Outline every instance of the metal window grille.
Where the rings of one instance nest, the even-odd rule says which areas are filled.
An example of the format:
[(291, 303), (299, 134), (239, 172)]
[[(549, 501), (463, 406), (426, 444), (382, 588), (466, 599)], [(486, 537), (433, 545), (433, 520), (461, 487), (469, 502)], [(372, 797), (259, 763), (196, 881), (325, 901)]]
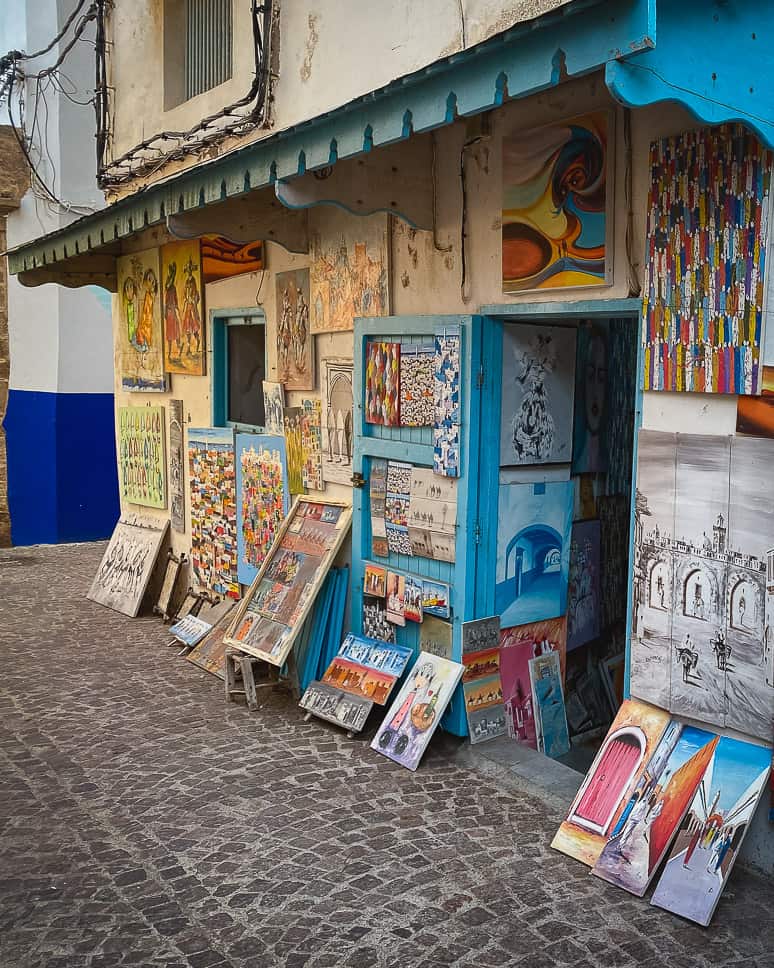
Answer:
[(185, 70), (185, 96), (186, 100), (222, 84), (232, 76), (233, 32), (233, 0), (186, 0), (186, 47)]

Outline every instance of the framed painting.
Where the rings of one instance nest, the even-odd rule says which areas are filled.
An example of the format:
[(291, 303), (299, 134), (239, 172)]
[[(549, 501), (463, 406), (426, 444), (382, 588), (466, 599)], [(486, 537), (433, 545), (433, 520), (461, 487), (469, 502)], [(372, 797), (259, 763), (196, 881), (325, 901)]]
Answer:
[(205, 318), (204, 293), (202, 279), (200, 241), (196, 239), (169, 243), (161, 247), (162, 311), (164, 338), (164, 359), (166, 372), (190, 375), (205, 375)]
[(349, 214), (332, 211), (326, 215), (333, 222), (339, 223), (341, 229), (336, 232), (336, 226), (330, 224), (325, 243), (319, 234), (312, 237), (311, 289), (312, 305), (312, 333), (320, 333), (353, 330), (355, 317), (383, 316), (389, 313), (388, 241), (387, 216), (383, 214), (357, 219), (357, 234), (352, 238), (352, 220)]
[(325, 482), (352, 485), (353, 430), (353, 361), (349, 359), (328, 358), (322, 361), (322, 425), (321, 429), (322, 449), (322, 475)]
[(159, 248), (152, 248), (116, 259), (119, 317), (117, 337), (117, 364), (123, 391), (166, 392), (169, 388), (165, 373), (160, 282)]
[(87, 595), (88, 599), (131, 617), (137, 615), (155, 567), (159, 553), (170, 523), (166, 521), (161, 525), (131, 515), (121, 517), (116, 525), (95, 577)]
[(288, 390), (303, 390), (310, 391), (315, 389), (315, 364), (314, 341), (310, 331), (309, 310), (309, 268), (304, 268), (276, 274), (276, 298), (277, 380)]
[(351, 519), (351, 505), (315, 500), (303, 496), (297, 498), (281, 527), (251, 586), (239, 606), (225, 640), (227, 644), (276, 666), (282, 666), (301, 632), (325, 578), (349, 530)]
[(399, 403), (400, 425), (412, 427), (432, 427), (434, 423), (434, 386), (435, 352), (434, 344), (420, 345), (407, 343), (401, 344), (400, 355), (400, 380)]
[(237, 520), (238, 574), (240, 583), (248, 585), (252, 583), (260, 566), (267, 554), (290, 506), (290, 498), (284, 437), (237, 433), (235, 437), (236, 461)]
[(167, 505), (166, 423), (164, 407), (118, 407), (118, 456), (120, 493), (124, 502), (164, 509)]
[(203, 235), (201, 239), (202, 276), (204, 283), (208, 284), (243, 274), (261, 271), (266, 268), (264, 243), (260, 240), (245, 243), (233, 241), (222, 235)]
[(613, 265), (613, 234), (614, 114), (608, 111), (598, 111), (539, 128), (522, 130), (503, 138), (502, 155), (502, 290), (508, 294), (522, 291), (611, 285)]
[(399, 404), (400, 378), (400, 360), (401, 344), (396, 342), (369, 341), (366, 345), (365, 376), (365, 398), (364, 405), (366, 422), (387, 426), (400, 426)]

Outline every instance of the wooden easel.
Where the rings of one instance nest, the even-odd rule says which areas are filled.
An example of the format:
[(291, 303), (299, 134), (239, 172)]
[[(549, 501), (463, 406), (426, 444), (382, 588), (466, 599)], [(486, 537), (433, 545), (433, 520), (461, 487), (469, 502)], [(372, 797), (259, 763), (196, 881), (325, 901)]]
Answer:
[[(259, 709), (258, 690), (279, 686), (289, 687), (294, 698), (298, 701), (300, 697), (300, 690), (298, 670), (293, 649), (286, 658), (287, 674), (283, 676), (280, 668), (259, 658), (234, 648), (228, 648), (224, 654), (225, 696), (227, 702), (235, 701), (234, 696), (244, 695), (248, 710), (253, 711)], [(258, 667), (258, 676), (256, 677), (256, 667)]]

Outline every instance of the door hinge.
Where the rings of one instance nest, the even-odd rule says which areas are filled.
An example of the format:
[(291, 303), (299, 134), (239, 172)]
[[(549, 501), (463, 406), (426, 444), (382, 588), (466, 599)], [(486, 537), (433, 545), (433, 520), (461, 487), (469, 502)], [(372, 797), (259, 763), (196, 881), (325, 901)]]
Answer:
[(352, 476), (352, 486), (356, 488), (361, 489), (365, 487), (366, 483), (364, 476), (360, 473), (355, 472)]
[(477, 520), (473, 528), (473, 540), (475, 545), (479, 545), (481, 541), (482, 533), (480, 524)]
[(480, 366), (477, 374), (476, 383), (477, 386), (480, 390), (483, 386), (485, 381), (485, 371), (483, 366), (484, 365)]

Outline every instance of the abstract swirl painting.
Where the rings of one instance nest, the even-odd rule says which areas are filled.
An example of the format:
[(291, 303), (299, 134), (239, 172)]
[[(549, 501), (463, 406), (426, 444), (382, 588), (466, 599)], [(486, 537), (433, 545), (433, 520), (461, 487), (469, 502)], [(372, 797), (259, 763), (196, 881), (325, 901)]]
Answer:
[(606, 112), (597, 112), (555, 125), (520, 132), (503, 140), (502, 268), (504, 292), (604, 285), (611, 281), (613, 248), (607, 248), (608, 202), (610, 195), (608, 140), (612, 132), (612, 117)]

